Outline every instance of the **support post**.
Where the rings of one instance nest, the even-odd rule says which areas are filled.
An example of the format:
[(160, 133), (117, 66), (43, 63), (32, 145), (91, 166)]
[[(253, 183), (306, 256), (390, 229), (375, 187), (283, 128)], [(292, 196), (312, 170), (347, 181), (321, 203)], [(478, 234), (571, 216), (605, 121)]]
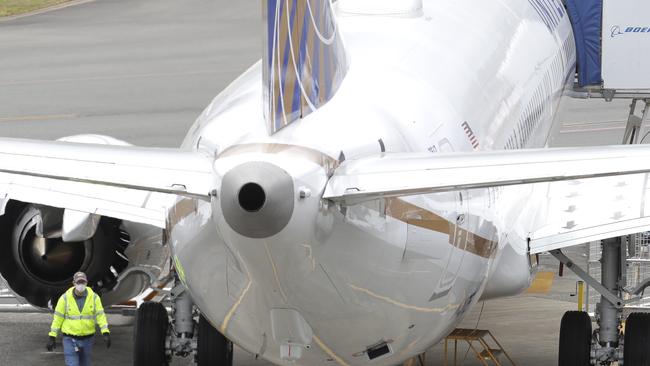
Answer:
[[(642, 125), (648, 114), (650, 106), (650, 99), (642, 99), (634, 98), (631, 103), (625, 132), (624, 131), (623, 145), (632, 144), (638, 144)], [(636, 115), (636, 108), (638, 100), (643, 100), (644, 104), (645, 103), (641, 117)]]
[[(602, 284), (613, 296), (620, 297), (620, 291), (619, 282), (621, 271), (621, 262), (620, 258), (621, 252), (621, 238), (607, 239), (602, 241), (602, 249), (601, 268)], [(598, 304), (599, 314), (599, 340), (601, 345), (615, 347), (618, 345), (619, 337), (619, 321), (621, 313), (621, 308), (610, 302), (606, 296), (602, 294), (600, 303)]]
[(578, 311), (582, 312), (583, 311), (584, 293), (584, 282), (582, 281), (578, 281), (577, 286), (578, 309)]

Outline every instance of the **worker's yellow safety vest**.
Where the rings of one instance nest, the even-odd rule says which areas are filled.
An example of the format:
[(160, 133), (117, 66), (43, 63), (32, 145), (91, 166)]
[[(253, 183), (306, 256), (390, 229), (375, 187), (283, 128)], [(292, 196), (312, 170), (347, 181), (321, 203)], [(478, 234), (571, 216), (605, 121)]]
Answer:
[(87, 336), (95, 334), (95, 324), (99, 326), (102, 334), (109, 333), (107, 321), (100, 297), (87, 287), (87, 296), (82, 310), (78, 309), (77, 303), (73, 293), (74, 287), (67, 290), (59, 299), (56, 306), (49, 336), (56, 337), (59, 331), (66, 335), (75, 336)]

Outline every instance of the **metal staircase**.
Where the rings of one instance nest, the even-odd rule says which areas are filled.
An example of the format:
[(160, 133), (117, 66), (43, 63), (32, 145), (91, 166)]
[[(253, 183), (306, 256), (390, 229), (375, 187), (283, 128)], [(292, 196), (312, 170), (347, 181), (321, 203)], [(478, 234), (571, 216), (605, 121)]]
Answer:
[[(458, 345), (459, 341), (467, 343), (470, 349), (481, 363), (486, 366), (494, 365), (499, 366), (509, 365), (516, 366), (516, 364), (489, 330), (473, 329), (455, 329), (450, 335), (445, 338), (444, 343), (444, 365), (449, 366), (449, 344), (452, 340), (454, 344), (453, 355), (453, 366), (458, 365)], [(504, 356), (510, 363), (503, 363)]]

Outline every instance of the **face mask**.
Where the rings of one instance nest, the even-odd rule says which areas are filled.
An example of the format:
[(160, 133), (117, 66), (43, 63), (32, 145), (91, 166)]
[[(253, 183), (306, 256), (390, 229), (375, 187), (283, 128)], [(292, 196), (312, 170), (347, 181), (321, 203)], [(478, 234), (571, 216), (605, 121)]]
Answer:
[(75, 288), (78, 294), (79, 293), (83, 293), (86, 289), (86, 284), (77, 284), (76, 283)]

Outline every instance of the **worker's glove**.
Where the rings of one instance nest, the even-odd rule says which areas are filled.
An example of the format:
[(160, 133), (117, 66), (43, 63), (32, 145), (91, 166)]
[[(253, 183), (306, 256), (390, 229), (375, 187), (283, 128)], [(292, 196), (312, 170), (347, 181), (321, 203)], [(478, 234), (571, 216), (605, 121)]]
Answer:
[(104, 336), (104, 340), (106, 345), (106, 348), (110, 348), (111, 346), (111, 341), (110, 334), (108, 333), (106, 333), (102, 336)]
[(49, 340), (46, 346), (46, 347), (49, 352), (52, 352), (56, 347), (56, 338), (51, 336), (50, 335)]

